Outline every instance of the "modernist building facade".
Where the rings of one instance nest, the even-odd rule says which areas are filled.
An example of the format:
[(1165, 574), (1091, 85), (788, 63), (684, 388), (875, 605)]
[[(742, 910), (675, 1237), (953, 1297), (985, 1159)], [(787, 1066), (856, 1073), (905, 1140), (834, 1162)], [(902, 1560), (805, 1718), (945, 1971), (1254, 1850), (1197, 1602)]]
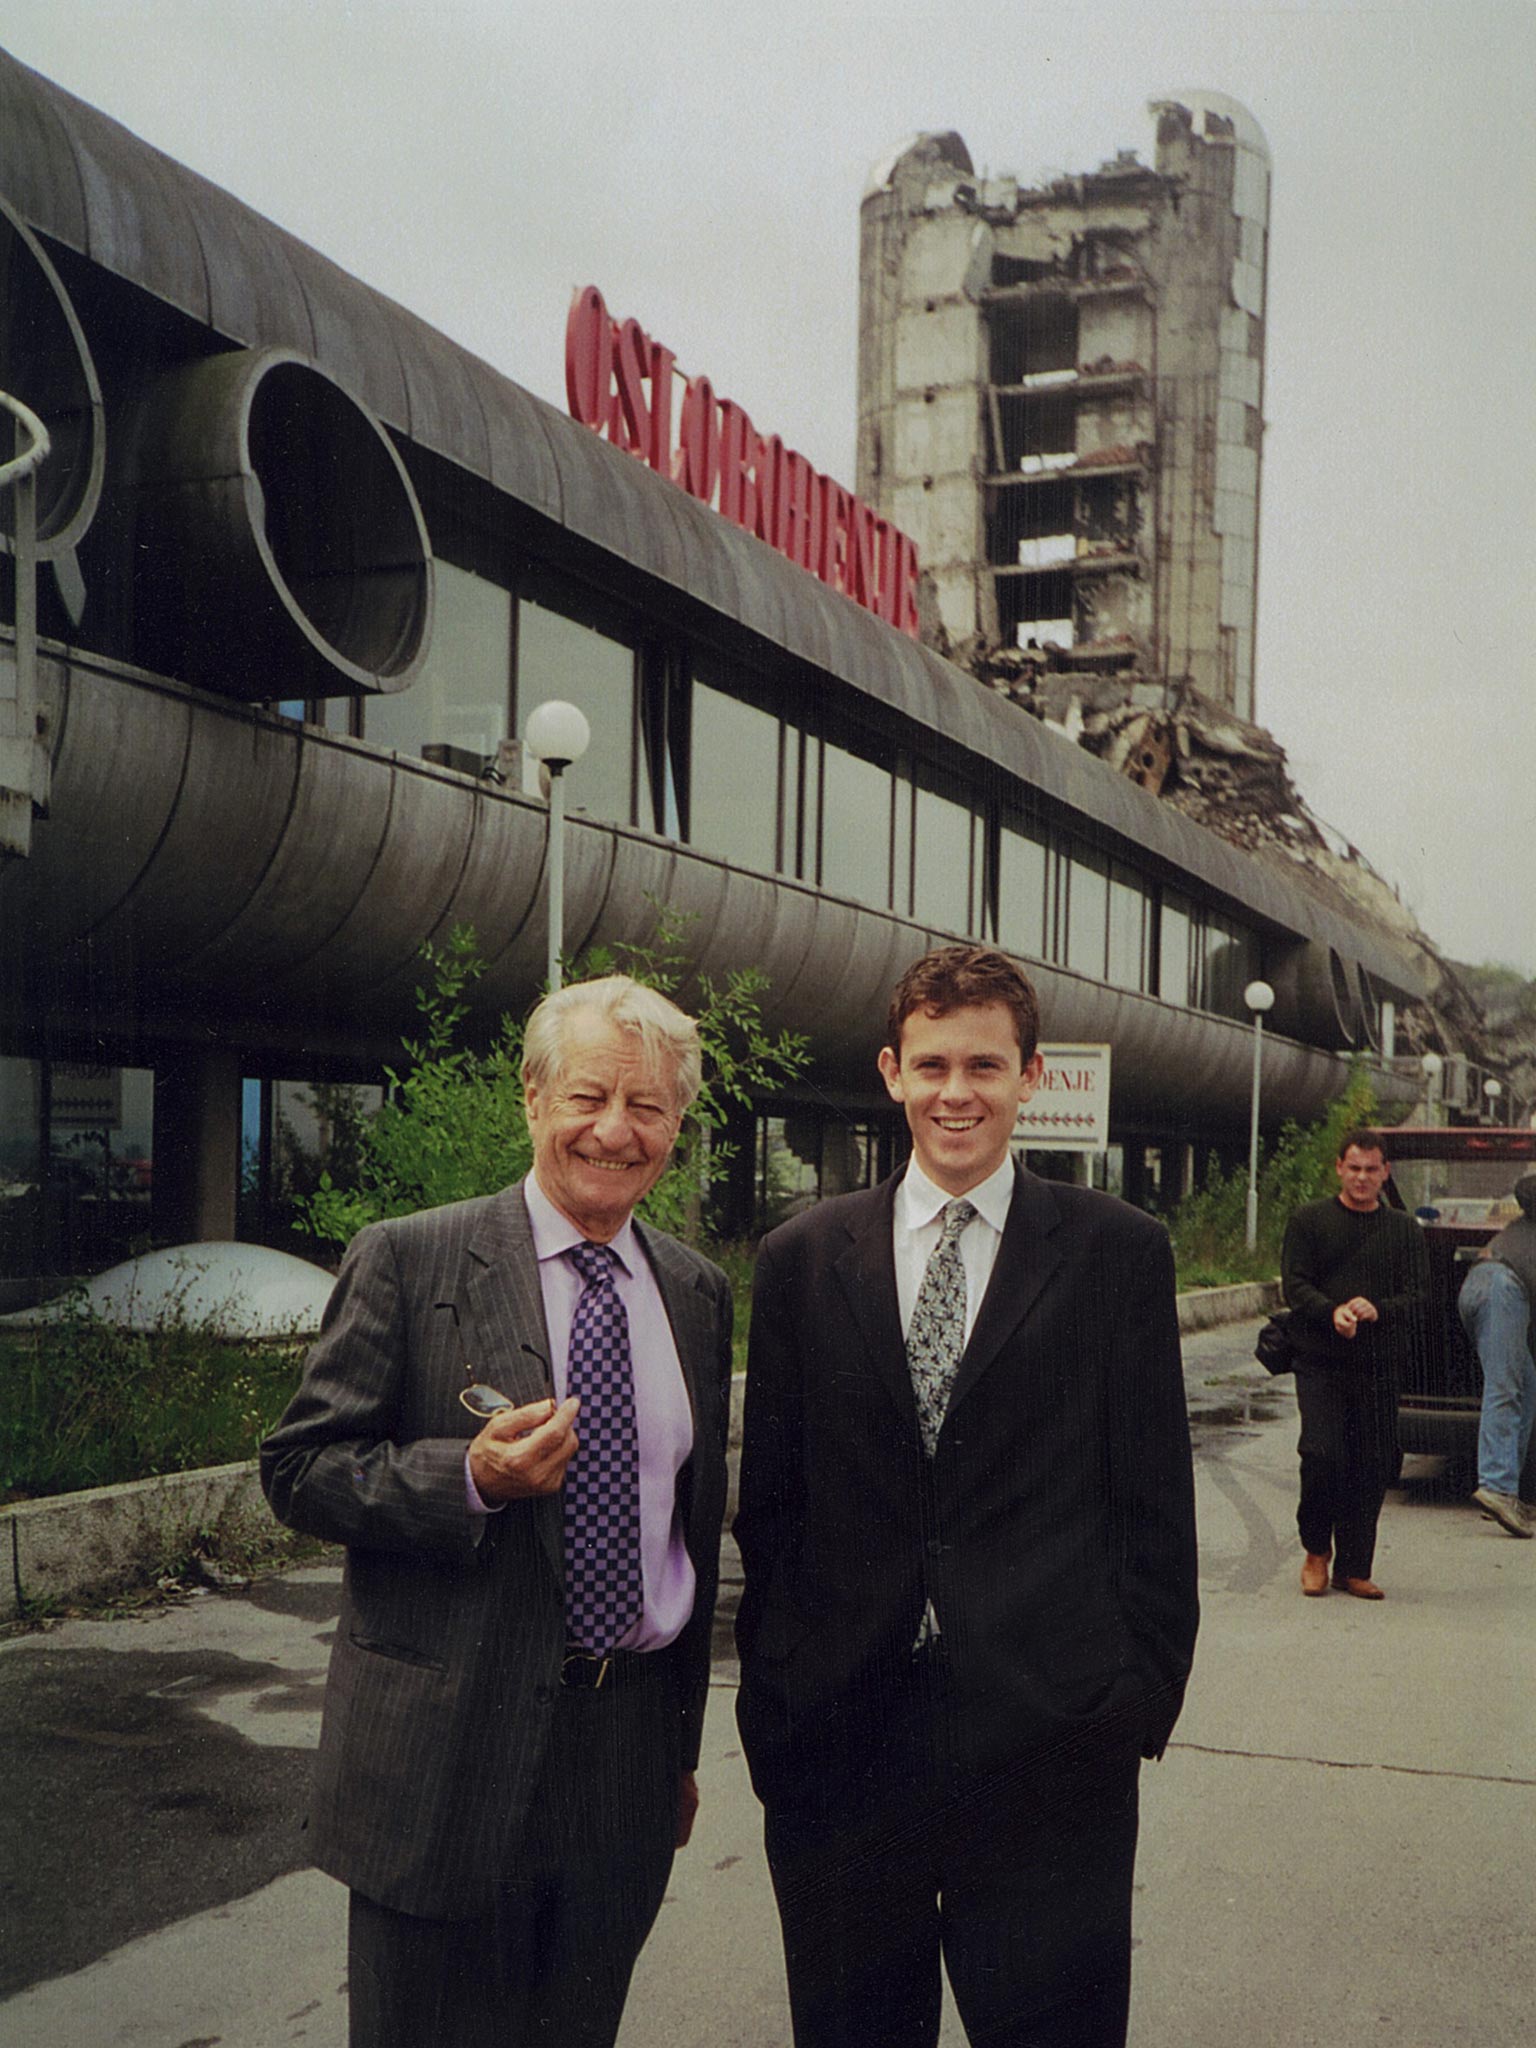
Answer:
[[(522, 787), (511, 742), (533, 705), (560, 696), (584, 708), (595, 737), (568, 781), (567, 944), (646, 939), (661, 903), (687, 917), (701, 970), (764, 969), (769, 1022), (807, 1032), (815, 1060), (802, 1084), (744, 1117), (728, 1222), (747, 1228), (774, 1199), (860, 1183), (889, 1166), (898, 1137), (873, 1072), (889, 984), (929, 942), (970, 934), (1009, 948), (1037, 978), (1052, 1039), (1113, 1044), (1112, 1140), (1127, 1192), (1151, 1200), (1196, 1148), (1244, 1140), (1251, 1040), (1240, 991), (1261, 970), (1279, 991), (1265, 1057), (1266, 1119), (1313, 1115), (1344, 1086), (1351, 1049), (1369, 1050), (1381, 1007), (1420, 993), (1415, 967), (1280, 872), (1221, 843), (1011, 706), (934, 652), (92, 109), (0, 56), (0, 233), (6, 294), (0, 384), (43, 417), (54, 443), (41, 486), (37, 707), (27, 774), (10, 769), (12, 814), (28, 787), (29, 828), (0, 860), (0, 1249), (11, 1294), (120, 1253), (127, 1243), (270, 1233), (279, 1134), (313, 1117), (317, 1083), (376, 1085), (412, 1022), (421, 945), (472, 924), (487, 965), (473, 995), (481, 1021), (528, 1006), (543, 975), (546, 805)], [(8, 576), (0, 642), (0, 691), (16, 705), (15, 588)]]
[(1252, 719), (1270, 166), (1263, 132), (1238, 103), (1206, 92), (1154, 104), (1156, 155), (1150, 167), (1127, 151), (1095, 172), (1023, 189), (1014, 177), (979, 178), (958, 134), (922, 135), (874, 170), (862, 205), (858, 489), (913, 536), (925, 566), (924, 631), (963, 659), (997, 647), (1053, 646), (1065, 665), (1187, 682), (1245, 718)]

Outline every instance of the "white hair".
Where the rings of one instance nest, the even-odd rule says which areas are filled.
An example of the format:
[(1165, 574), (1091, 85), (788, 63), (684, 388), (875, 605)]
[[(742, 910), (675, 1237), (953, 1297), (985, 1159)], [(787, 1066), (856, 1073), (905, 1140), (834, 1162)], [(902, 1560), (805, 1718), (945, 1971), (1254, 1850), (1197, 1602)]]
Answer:
[(523, 1080), (542, 1088), (563, 1069), (567, 1029), (577, 1014), (594, 1015), (637, 1037), (648, 1064), (671, 1066), (678, 1113), (684, 1113), (698, 1095), (702, 1078), (702, 1053), (697, 1023), (657, 990), (620, 973), (569, 984), (541, 999), (527, 1022), (524, 1040)]

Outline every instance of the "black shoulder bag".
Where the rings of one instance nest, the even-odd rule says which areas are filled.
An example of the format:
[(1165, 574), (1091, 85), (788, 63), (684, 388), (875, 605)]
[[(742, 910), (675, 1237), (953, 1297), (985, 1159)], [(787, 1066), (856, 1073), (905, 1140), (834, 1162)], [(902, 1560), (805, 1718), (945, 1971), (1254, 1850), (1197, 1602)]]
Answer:
[(1294, 1371), (1297, 1361), (1297, 1354), (1290, 1334), (1291, 1310), (1281, 1309), (1272, 1314), (1259, 1330), (1256, 1340), (1254, 1357), (1272, 1375), (1279, 1375)]
[[(1273, 1376), (1295, 1371), (1299, 1355), (1291, 1333), (1293, 1311), (1284, 1307), (1274, 1312), (1261, 1327), (1256, 1338), (1254, 1357)], [(1341, 1265), (1326, 1277), (1325, 1286), (1343, 1269)]]

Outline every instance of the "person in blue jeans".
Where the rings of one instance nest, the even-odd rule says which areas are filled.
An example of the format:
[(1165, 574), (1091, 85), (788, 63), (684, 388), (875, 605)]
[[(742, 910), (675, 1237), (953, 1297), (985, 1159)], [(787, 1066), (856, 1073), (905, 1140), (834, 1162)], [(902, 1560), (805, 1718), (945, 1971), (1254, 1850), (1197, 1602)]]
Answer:
[(1511, 1536), (1528, 1539), (1536, 1534), (1536, 1508), (1520, 1498), (1520, 1483), (1536, 1420), (1536, 1357), (1532, 1348), (1532, 1303), (1536, 1296), (1536, 1173), (1523, 1175), (1513, 1191), (1522, 1213), (1495, 1237), (1468, 1274), (1458, 1300), (1458, 1313), (1482, 1365), (1484, 1388), (1478, 1447), (1478, 1485), (1472, 1497)]

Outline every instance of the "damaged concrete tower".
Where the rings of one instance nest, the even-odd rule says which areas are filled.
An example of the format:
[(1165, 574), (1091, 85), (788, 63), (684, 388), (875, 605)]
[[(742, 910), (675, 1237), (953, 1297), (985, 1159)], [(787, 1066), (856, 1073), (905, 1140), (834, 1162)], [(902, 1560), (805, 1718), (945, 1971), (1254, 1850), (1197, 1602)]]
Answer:
[(1097, 171), (1022, 190), (1014, 177), (979, 178), (957, 133), (921, 135), (874, 169), (862, 204), (858, 491), (918, 542), (924, 638), (980, 671), (1003, 649), (1039, 650), (1040, 664), (1104, 678), (1187, 684), (1249, 721), (1253, 719), (1257, 528), (1261, 466), (1269, 153), (1258, 123), (1235, 101), (1204, 91), (1154, 103), (1155, 166), (1126, 151)]

